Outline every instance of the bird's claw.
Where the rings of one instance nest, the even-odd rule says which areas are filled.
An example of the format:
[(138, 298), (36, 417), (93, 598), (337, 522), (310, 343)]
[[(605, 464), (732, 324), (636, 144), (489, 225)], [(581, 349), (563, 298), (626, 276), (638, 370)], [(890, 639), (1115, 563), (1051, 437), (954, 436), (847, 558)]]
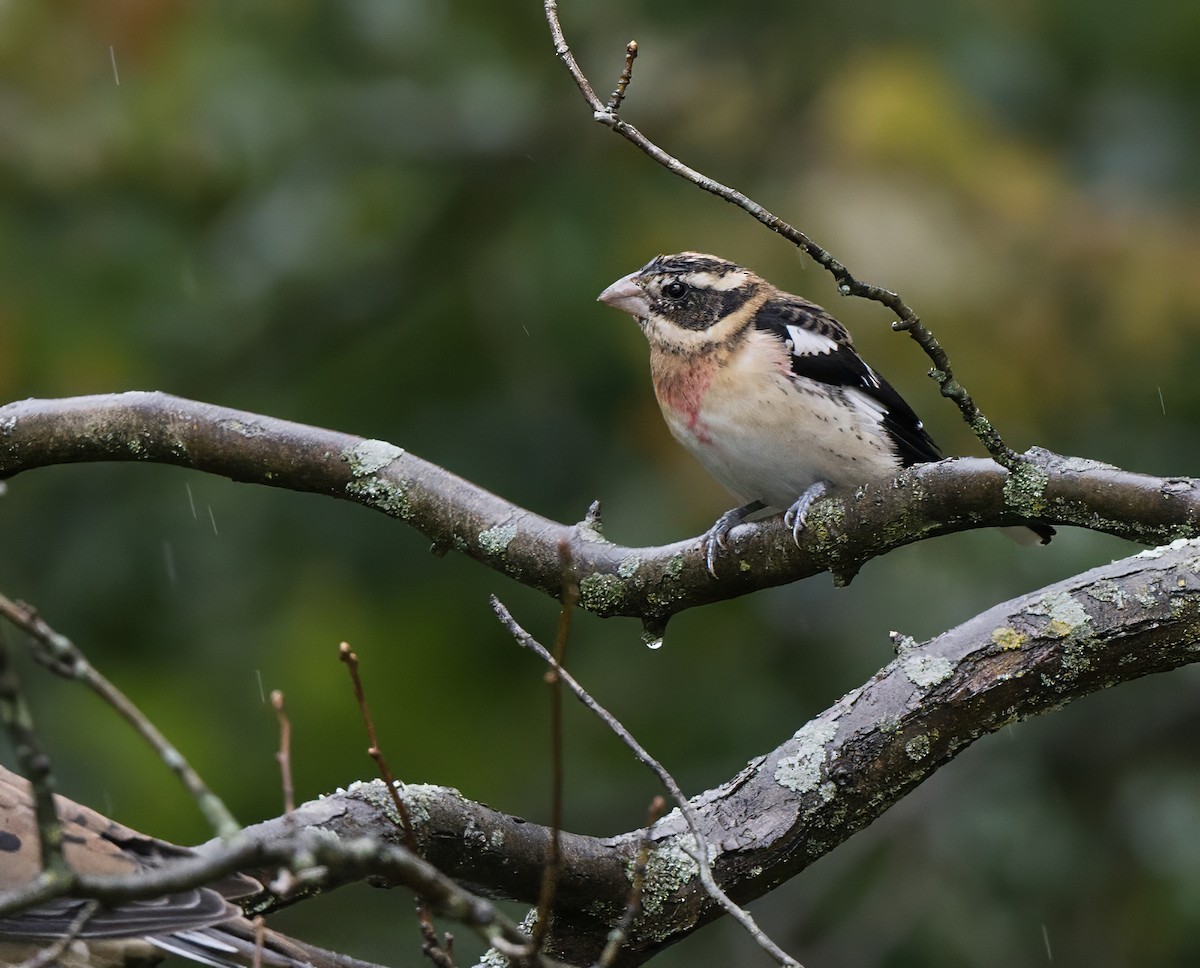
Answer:
[(716, 579), (715, 563), (718, 553), (726, 547), (729, 532), (742, 520), (735, 516), (735, 512), (731, 511), (724, 514), (716, 521), (703, 538), (703, 546), (706, 569)]
[(715, 570), (715, 564), (718, 553), (726, 547), (728, 535), (733, 528), (743, 523), (747, 516), (764, 508), (763, 502), (755, 501), (743, 506), (733, 509), (722, 514), (703, 537), (702, 546), (704, 552), (706, 568), (714, 579), (718, 577)]
[(826, 494), (831, 486), (828, 481), (818, 481), (810, 486), (784, 513), (784, 525), (791, 529), (794, 542), (799, 547), (800, 537), (807, 525), (807, 516), (812, 505)]

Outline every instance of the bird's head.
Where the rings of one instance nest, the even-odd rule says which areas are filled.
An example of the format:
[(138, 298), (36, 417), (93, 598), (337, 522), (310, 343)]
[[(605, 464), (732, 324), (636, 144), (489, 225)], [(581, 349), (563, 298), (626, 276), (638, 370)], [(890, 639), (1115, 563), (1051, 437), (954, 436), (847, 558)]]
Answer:
[(669, 346), (712, 342), (716, 329), (724, 330), (741, 321), (740, 309), (766, 290), (766, 284), (750, 270), (712, 255), (691, 252), (669, 255), (660, 255), (638, 270), (614, 282), (599, 295), (598, 300), (635, 317), (651, 341)]

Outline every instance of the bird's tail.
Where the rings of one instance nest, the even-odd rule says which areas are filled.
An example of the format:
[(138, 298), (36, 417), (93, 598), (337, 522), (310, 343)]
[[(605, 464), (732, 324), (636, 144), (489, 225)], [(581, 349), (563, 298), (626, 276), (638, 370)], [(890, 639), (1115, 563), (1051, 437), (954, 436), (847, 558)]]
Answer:
[(311, 945), (269, 929), (263, 929), (260, 935), (254, 924), (246, 918), (238, 918), (209, 927), (152, 936), (146, 939), (162, 950), (214, 968), (246, 968), (257, 963), (268, 968), (382, 968), (382, 966)]

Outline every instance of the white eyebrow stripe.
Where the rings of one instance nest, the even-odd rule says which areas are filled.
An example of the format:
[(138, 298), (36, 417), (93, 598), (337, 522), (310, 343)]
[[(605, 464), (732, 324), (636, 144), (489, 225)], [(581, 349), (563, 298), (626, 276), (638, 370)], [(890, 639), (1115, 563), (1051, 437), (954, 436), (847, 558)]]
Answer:
[(717, 291), (727, 291), (737, 289), (744, 285), (749, 279), (749, 273), (745, 270), (741, 270), (720, 274), (707, 270), (694, 270), (678, 275), (679, 279), (696, 288)]
[(838, 344), (828, 337), (794, 324), (785, 325), (792, 342), (792, 355), (822, 355), (830, 353), (836, 349)]

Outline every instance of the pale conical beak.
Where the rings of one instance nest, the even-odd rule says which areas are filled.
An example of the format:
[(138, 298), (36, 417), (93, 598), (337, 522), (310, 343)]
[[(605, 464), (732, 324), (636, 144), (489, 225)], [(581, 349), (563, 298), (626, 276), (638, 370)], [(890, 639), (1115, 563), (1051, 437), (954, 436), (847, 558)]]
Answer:
[(596, 299), (601, 302), (638, 318), (648, 317), (650, 307), (644, 291), (635, 280), (639, 273), (631, 273), (608, 286)]

